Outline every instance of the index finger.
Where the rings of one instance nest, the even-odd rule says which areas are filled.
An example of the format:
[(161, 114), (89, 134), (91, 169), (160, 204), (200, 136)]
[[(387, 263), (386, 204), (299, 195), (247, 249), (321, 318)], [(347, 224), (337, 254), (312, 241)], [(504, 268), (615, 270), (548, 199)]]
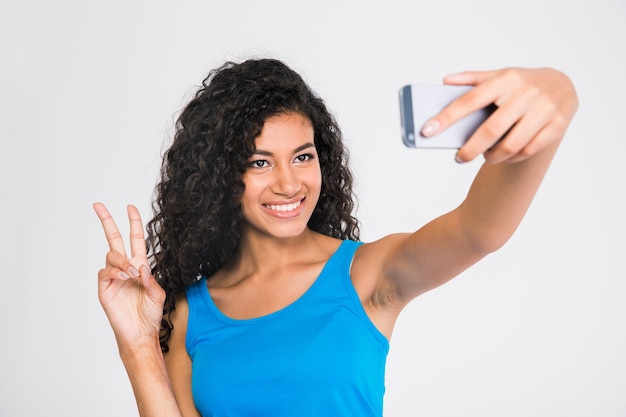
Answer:
[(486, 84), (485, 82), (492, 78), (496, 71), (475, 71), (473, 72), (466, 72), (450, 75), (444, 78), (444, 84), (449, 85), (465, 85), (474, 87), (459, 96), (434, 116), (425, 123), (421, 130), (421, 134), (425, 137), (431, 137), (443, 131), (456, 122), (464, 118), (474, 112), (492, 105), (495, 101), (499, 93), (499, 87)]
[(127, 209), (130, 225), (130, 241), (131, 257), (135, 258), (136, 256), (146, 257), (146, 245), (143, 228), (143, 225), (139, 211), (135, 206), (129, 205)]
[(122, 237), (116, 224), (106, 207), (101, 203), (94, 203), (93, 207), (103, 227), (108, 244), (110, 249), (118, 252), (125, 256), (126, 254), (124, 243)]
[(447, 75), (443, 80), (444, 84), (449, 85), (476, 85), (481, 83), (491, 78), (498, 73), (494, 70), (489, 70), (487, 71), (466, 71), (454, 74)]

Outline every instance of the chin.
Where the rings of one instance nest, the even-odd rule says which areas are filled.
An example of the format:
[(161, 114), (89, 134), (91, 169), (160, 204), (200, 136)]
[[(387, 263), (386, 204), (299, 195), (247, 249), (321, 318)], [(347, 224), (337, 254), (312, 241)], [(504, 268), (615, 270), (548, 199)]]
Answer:
[(305, 225), (305, 227), (282, 228), (279, 230), (273, 230), (270, 234), (274, 237), (280, 239), (292, 239), (297, 238), (301, 236), (306, 233), (309, 229)]

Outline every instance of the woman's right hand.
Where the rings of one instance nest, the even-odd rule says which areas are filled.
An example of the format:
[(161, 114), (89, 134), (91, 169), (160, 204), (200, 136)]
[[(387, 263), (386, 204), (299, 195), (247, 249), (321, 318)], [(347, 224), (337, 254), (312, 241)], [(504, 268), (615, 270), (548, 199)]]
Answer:
[(102, 224), (110, 250), (107, 254), (105, 267), (98, 272), (98, 296), (115, 334), (120, 350), (131, 349), (145, 343), (153, 346), (159, 335), (165, 298), (165, 293), (150, 272), (146, 251), (146, 246), (141, 218), (136, 206), (128, 206), (128, 214), (130, 225), (130, 240), (131, 258), (127, 257), (123, 239), (111, 215), (102, 203), (94, 203), (94, 209)]

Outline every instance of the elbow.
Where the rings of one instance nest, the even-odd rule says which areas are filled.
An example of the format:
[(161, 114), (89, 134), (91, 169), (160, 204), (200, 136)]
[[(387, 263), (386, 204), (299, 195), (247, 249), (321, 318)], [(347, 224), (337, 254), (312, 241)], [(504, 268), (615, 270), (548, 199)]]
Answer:
[(458, 229), (465, 240), (465, 244), (474, 252), (484, 256), (497, 251), (503, 247), (509, 240), (518, 228), (522, 214), (516, 213), (510, 213), (506, 216), (500, 216), (488, 215), (483, 212), (469, 211), (469, 215), (462, 205), (455, 225)]
[(484, 242), (481, 242), (480, 248), (481, 252), (485, 254), (486, 255), (497, 251), (503, 247), (509, 239), (507, 238), (505, 239), (498, 239), (488, 240)]
[(497, 251), (503, 247), (509, 240), (513, 234), (514, 230), (511, 231), (499, 229), (495, 230), (483, 231), (480, 233), (475, 234), (468, 237), (471, 246), (475, 252), (484, 256)]

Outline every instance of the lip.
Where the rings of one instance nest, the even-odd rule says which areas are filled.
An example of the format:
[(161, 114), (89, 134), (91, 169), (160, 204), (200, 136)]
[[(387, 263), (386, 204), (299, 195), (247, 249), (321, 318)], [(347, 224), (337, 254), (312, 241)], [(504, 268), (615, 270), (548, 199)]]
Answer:
[(304, 196), (297, 198), (284, 201), (274, 201), (261, 204), (264, 210), (264, 211), (275, 218), (284, 219), (289, 219), (297, 217), (304, 211), (306, 204), (306, 198)]

